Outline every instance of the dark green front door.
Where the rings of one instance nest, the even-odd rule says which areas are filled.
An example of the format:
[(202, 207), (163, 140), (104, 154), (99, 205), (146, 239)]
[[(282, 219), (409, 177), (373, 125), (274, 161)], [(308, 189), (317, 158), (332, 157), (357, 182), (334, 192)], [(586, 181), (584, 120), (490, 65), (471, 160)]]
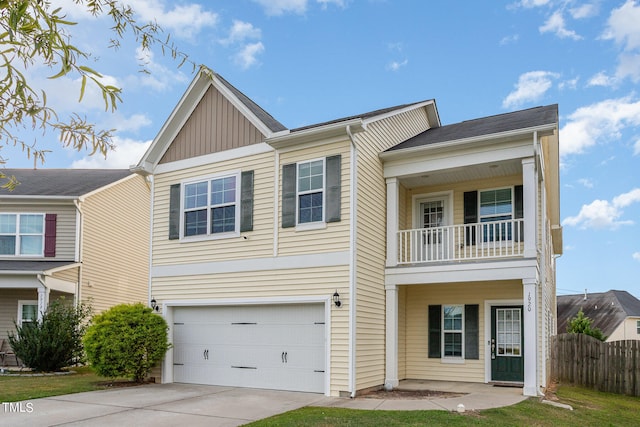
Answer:
[(492, 381), (507, 381), (522, 382), (524, 379), (524, 359), (523, 354), (524, 350), (522, 312), (522, 306), (493, 306), (491, 309), (491, 359)]

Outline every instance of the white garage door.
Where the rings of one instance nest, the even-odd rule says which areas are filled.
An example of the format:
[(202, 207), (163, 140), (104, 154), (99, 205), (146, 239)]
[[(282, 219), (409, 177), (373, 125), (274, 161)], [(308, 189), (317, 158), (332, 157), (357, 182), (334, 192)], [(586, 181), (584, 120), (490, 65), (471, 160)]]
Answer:
[(325, 339), (324, 306), (320, 304), (285, 304), (281, 305), (184, 307), (174, 307), (173, 342), (174, 378), (176, 382), (315, 392), (324, 393), (325, 365)]

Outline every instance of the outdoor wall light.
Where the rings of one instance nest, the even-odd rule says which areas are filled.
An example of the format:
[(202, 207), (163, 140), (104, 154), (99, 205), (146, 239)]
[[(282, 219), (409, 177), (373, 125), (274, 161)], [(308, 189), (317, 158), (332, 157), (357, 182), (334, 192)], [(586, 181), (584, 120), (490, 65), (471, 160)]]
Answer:
[(340, 296), (338, 292), (337, 293), (337, 289), (336, 291), (333, 295), (333, 301), (336, 307), (340, 307), (341, 305)]
[(150, 303), (152, 310), (157, 311), (159, 311), (159, 307), (155, 299), (151, 299)]

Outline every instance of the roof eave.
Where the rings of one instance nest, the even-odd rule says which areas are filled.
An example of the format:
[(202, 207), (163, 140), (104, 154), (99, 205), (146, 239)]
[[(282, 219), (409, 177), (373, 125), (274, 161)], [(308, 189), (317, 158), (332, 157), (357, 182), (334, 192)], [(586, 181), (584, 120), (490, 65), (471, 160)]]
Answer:
[(367, 127), (361, 118), (344, 121), (330, 124), (323, 126), (314, 127), (295, 132), (288, 133), (274, 136), (264, 141), (275, 149), (281, 149), (296, 145), (319, 140), (342, 136), (348, 137), (347, 128), (353, 133), (363, 132)]
[(427, 144), (409, 148), (382, 152), (378, 156), (383, 160), (389, 160), (411, 156), (419, 153), (442, 149), (451, 148), (482, 142), (488, 142), (492, 140), (507, 139), (530, 134), (537, 132), (539, 137), (544, 135), (551, 134), (557, 129), (557, 123), (542, 125), (537, 126), (496, 133), (480, 135), (472, 137), (446, 141), (431, 144)]

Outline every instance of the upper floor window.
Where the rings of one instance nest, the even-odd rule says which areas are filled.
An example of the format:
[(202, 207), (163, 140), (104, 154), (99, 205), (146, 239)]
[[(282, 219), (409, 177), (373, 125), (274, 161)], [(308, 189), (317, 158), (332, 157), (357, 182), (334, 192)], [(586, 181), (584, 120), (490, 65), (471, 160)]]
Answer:
[(327, 223), (337, 222), (341, 221), (341, 199), (342, 195), (341, 184), (341, 166), (342, 160), (341, 155), (334, 155), (329, 157), (282, 165), (282, 227), (287, 228), (302, 225), (301, 229), (314, 229), (322, 226)]
[(226, 233), (232, 233), (238, 231), (239, 215), (238, 201), (240, 198), (238, 180), (238, 175), (231, 175), (197, 182), (187, 183), (184, 186), (183, 215), (184, 219), (184, 236), (211, 235)]
[(640, 320), (635, 321), (637, 322), (637, 334), (640, 335)]
[(324, 191), (324, 159), (301, 163), (298, 163), (297, 195), (298, 207), (298, 224), (323, 221)]
[(485, 222), (507, 220), (513, 218), (512, 188), (504, 188), (502, 189), (488, 190), (480, 192), (480, 206), (479, 210), (480, 218), (480, 222)]
[(44, 256), (44, 240), (45, 235), (44, 214), (12, 214), (4, 213), (0, 215), (0, 255), (19, 256)]

